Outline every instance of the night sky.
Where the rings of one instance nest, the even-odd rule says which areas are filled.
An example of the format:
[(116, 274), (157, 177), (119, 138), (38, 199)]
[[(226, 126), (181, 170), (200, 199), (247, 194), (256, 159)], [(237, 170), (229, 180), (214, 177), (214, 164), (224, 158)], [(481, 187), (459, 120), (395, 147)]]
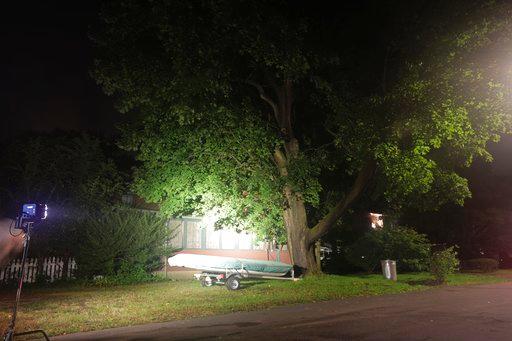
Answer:
[(26, 3), (2, 11), (0, 36), (2, 43), (2, 52), (0, 56), (0, 111), (2, 115), (1, 133), (3, 137), (10, 136), (23, 129), (43, 131), (50, 131), (54, 129), (73, 130), (86, 130), (110, 133), (114, 131), (113, 125), (118, 116), (113, 108), (112, 101), (104, 95), (88, 74), (88, 70), (92, 62), (92, 48), (87, 36), (89, 26), (97, 17), (99, 1), (82, 1), (79, 6), (72, 2), (63, 2), (42, 1), (30, 4)]
[[(0, 56), (0, 112), (2, 116), (2, 123), (0, 127), (3, 140), (25, 130), (50, 131), (56, 129), (90, 131), (111, 134), (115, 132), (115, 123), (119, 121), (120, 116), (113, 107), (112, 100), (103, 94), (88, 73), (93, 57), (93, 52), (87, 35), (89, 28), (97, 19), (100, 6), (100, 1), (68, 2), (45, 1), (21, 4), (2, 11), (0, 36), (2, 43), (2, 52)], [(472, 182), (491, 181), (496, 175), (505, 176), (512, 174), (512, 137), (505, 137), (500, 144), (491, 144), (490, 149), (495, 156), (495, 162), (491, 165), (485, 165), (478, 161), (472, 170)]]

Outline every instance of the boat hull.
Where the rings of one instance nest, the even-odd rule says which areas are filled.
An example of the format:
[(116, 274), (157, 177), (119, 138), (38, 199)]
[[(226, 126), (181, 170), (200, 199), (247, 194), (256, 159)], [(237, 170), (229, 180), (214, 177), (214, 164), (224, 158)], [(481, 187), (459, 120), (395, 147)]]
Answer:
[(189, 254), (182, 253), (169, 258), (168, 262), (170, 266), (181, 267), (185, 267), (199, 270), (210, 273), (237, 273), (245, 277), (277, 276), (278, 277), (284, 276), (292, 270), (292, 265), (284, 263), (278, 262), (239, 258)]

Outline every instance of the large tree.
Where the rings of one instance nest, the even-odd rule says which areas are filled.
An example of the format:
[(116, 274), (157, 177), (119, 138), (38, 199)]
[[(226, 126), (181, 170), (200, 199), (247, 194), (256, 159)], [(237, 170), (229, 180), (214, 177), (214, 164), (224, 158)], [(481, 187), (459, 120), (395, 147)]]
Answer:
[[(106, 93), (116, 97), (120, 111), (131, 113), (129, 122), (124, 127), (123, 147), (136, 152), (140, 164), (136, 172), (135, 189), (148, 200), (161, 203), (162, 210), (170, 214), (213, 211), (219, 225), (255, 230), (263, 236), (286, 239), (295, 265), (313, 271), (317, 270), (312, 244), (331, 229), (361, 194), (370, 191), (396, 207), (412, 202), (433, 208), (451, 200), (461, 204), (470, 194), (467, 181), (456, 173), (457, 167), (470, 165), (475, 156), (491, 159), (485, 144), (510, 130), (511, 119), (507, 108), (510, 92), (510, 73), (509, 7), (499, 4), (481, 6), (459, 1), (458, 7), (429, 1), (384, 3), (377, 1), (346, 3), (343, 9), (294, 1), (157, 1), (110, 1), (101, 12), (102, 23), (91, 34), (98, 50), (92, 74)], [(316, 220), (314, 212), (326, 212)]]

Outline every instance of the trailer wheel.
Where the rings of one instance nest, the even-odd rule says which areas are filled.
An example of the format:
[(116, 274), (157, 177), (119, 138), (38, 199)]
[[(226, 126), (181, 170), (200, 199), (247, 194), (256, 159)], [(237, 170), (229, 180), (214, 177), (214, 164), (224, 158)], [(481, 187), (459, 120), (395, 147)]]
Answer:
[(236, 275), (232, 275), (226, 280), (226, 284), (225, 284), (228, 290), (238, 290), (240, 287), (240, 280)]
[(205, 277), (202, 277), (200, 282), (202, 287), (211, 287), (213, 283), (213, 282), (212, 278), (208, 276), (203, 276)]

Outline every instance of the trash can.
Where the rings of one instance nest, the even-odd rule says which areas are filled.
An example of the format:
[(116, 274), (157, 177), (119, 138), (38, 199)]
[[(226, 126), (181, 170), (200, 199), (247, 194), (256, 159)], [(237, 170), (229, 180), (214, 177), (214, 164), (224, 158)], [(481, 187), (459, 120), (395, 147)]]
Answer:
[(392, 260), (381, 260), (381, 264), (383, 275), (386, 279), (389, 279), (395, 281), (397, 280), (396, 263), (396, 261)]

